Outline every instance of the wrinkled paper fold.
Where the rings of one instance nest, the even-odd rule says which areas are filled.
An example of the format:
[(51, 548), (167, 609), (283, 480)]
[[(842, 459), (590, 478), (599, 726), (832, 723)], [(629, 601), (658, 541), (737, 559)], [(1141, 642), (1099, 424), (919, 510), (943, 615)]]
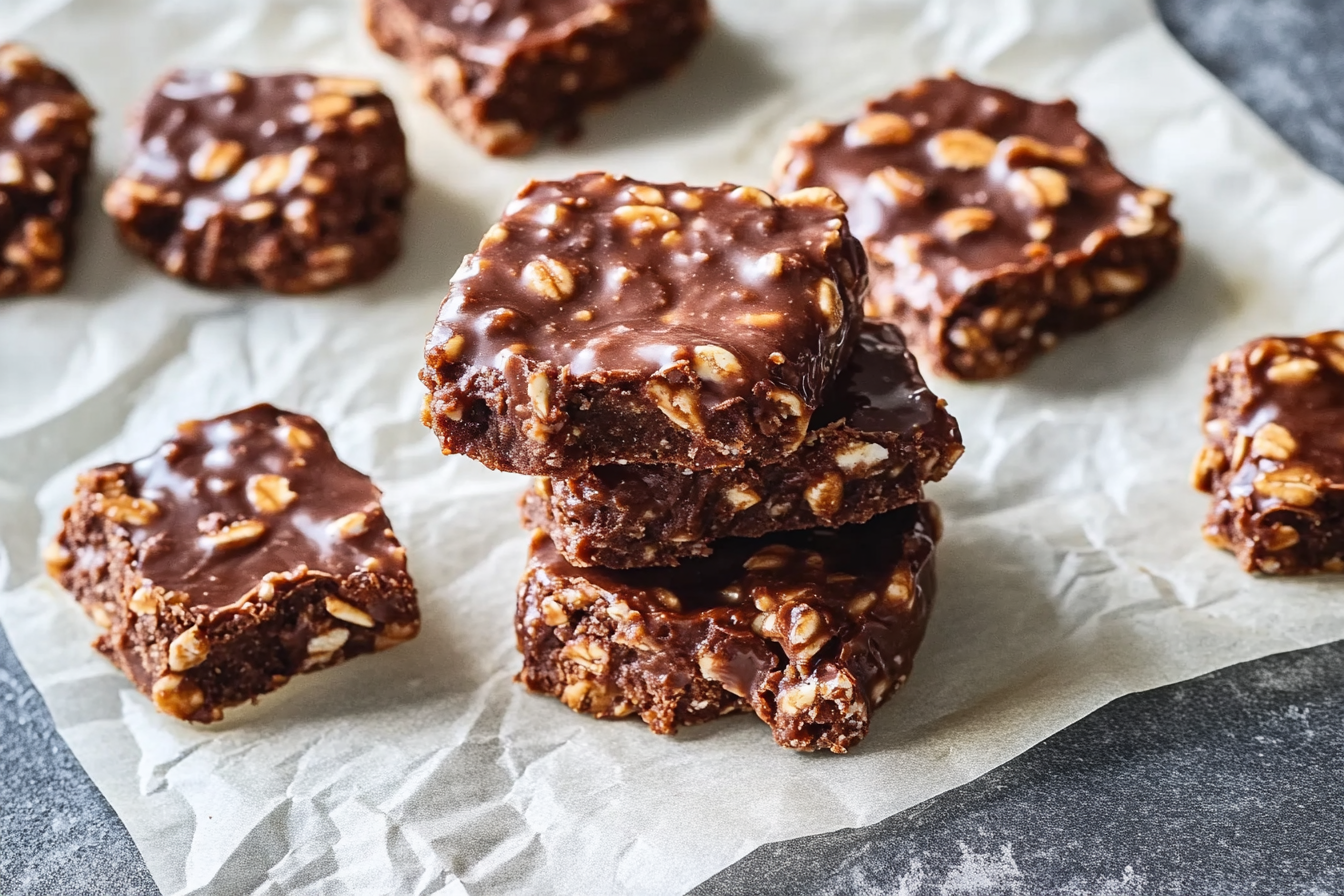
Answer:
[[(130, 106), (168, 65), (222, 63), (250, 70), (301, 68), (380, 77), (400, 105), (417, 173), (405, 258), (381, 281), (318, 298), (204, 294), (163, 277), (118, 247), (94, 198), (85, 210), (73, 284), (59, 297), (0, 302), (0, 587), (0, 619), (68, 743), (128, 826), (164, 893), (680, 894), (762, 843), (873, 822), (975, 778), (1117, 696), (1267, 654), (1344, 637), (1344, 598), (1336, 580), (1253, 580), (1198, 537), (1206, 500), (1187, 485), (1206, 365), (1218, 352), (1267, 331), (1306, 331), (1339, 324), (1344, 192), (1298, 158), (1179, 50), (1142, 0), (718, 0), (718, 29), (682, 74), (594, 116), (585, 140), (522, 160), (486, 160), (467, 147), (412, 93), (409, 75), (369, 45), (354, 2), (299, 0), (7, 0), (0, 36), (25, 39), (77, 78), (100, 110), (97, 189), (106, 183), (121, 153), (119, 125)], [(1065, 343), (1023, 375), (998, 384), (934, 383), (963, 425), (969, 451), (950, 479), (933, 490), (947, 517), (933, 622), (908, 687), (876, 715), (869, 739), (850, 756), (801, 756), (779, 749), (755, 718), (731, 718), (663, 739), (634, 722), (596, 722), (514, 685), (513, 592), (526, 550), (514, 503), (524, 481), (442, 455), (419, 421), (418, 353), (453, 268), (524, 179), (601, 168), (657, 180), (764, 183), (782, 136), (809, 117), (846, 118), (867, 98), (949, 66), (1039, 98), (1071, 95), (1127, 172), (1175, 193), (1190, 252), (1177, 283), (1125, 318)], [(54, 530), (78, 469), (151, 451), (181, 419), (214, 415), (261, 399), (315, 416), (328, 427), (343, 458), (379, 482), (422, 594), (424, 633), (407, 646), (306, 677), (206, 728), (163, 718), (87, 645), (94, 630), (59, 589), (38, 576), (37, 546)]]

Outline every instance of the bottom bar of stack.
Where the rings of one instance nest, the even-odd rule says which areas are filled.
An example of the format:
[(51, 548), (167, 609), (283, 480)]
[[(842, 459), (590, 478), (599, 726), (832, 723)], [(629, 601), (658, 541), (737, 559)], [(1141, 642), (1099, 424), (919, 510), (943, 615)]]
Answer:
[(753, 539), (729, 539), (716, 543), (713, 556), (692, 559), (675, 568), (617, 570), (575, 567), (565, 560), (542, 530), (535, 531), (528, 567), (519, 586), (515, 625), (524, 665), (518, 679), (532, 690), (557, 696), (572, 709), (606, 719), (638, 714), (654, 732), (667, 733), (735, 711), (753, 711), (772, 728), (776, 742), (793, 750), (847, 752), (867, 735), (872, 711), (906, 681), (924, 632), (934, 592), (934, 550), (940, 527), (936, 505), (924, 501), (842, 528), (784, 532)]

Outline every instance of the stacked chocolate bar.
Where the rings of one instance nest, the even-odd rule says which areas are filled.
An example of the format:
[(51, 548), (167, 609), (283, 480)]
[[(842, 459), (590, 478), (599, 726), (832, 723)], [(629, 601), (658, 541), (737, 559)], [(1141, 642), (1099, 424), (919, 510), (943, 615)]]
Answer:
[(938, 514), (923, 498), (923, 483), (943, 477), (962, 451), (956, 423), (926, 386), (895, 328), (861, 322), (868, 281), (865, 253), (849, 231), (843, 202), (830, 189), (810, 188), (777, 199), (754, 187), (657, 185), (592, 172), (566, 182), (528, 184), (460, 268), (426, 345), (426, 419), (448, 453), (464, 453), (493, 468), (537, 476), (523, 503), (524, 522), (534, 531), (530, 560), (518, 591), (516, 623), (526, 685), (600, 718), (639, 714), (653, 730), (665, 733), (739, 709), (757, 712), (785, 747), (843, 752), (866, 735), (871, 711), (905, 680), (928, 614)]

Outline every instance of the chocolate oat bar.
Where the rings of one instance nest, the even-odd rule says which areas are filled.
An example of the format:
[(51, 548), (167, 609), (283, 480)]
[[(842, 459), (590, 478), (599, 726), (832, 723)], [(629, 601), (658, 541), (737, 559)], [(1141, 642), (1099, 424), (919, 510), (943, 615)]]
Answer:
[(823, 396), (847, 363), (861, 320), (868, 275), (861, 245), (849, 235), (842, 202), (828, 189), (807, 190), (777, 199), (753, 187), (658, 185), (592, 172), (564, 182), (530, 183), (457, 271), (426, 344), (422, 381), (429, 390), (424, 416), (447, 453), (465, 454), (496, 470), (570, 478), (597, 464), (670, 463), (697, 469), (780, 459), (800, 447)]
[(638, 714), (653, 731), (665, 734), (736, 711), (752, 711), (769, 724), (779, 745), (798, 750), (847, 752), (867, 735), (872, 712), (906, 681), (926, 624), (934, 589), (933, 554), (939, 531), (935, 506), (919, 503), (852, 527), (775, 534), (761, 539), (733, 539), (720, 543), (712, 557), (691, 560), (674, 570), (579, 569), (567, 563), (540, 529), (535, 533), (528, 568), (519, 587), (516, 628), (524, 665), (518, 679), (532, 690), (556, 696), (573, 710), (608, 719)]
[(1195, 463), (1194, 486), (1215, 496), (1203, 531), (1210, 543), (1235, 553), (1245, 571), (1287, 575), (1317, 572), (1344, 572), (1344, 331), (1326, 331), (1301, 338), (1275, 337), (1260, 338), (1218, 358), (1211, 370), (1205, 403), (1204, 430), (1207, 441)]
[(529, 152), (543, 133), (554, 132), (563, 140), (578, 136), (581, 112), (597, 103), (611, 100), (635, 86), (658, 80), (686, 59), (709, 25), (707, 0), (493, 0), (489, 3), (448, 0), (365, 0), (366, 26), (380, 48), (410, 64), (422, 91), (475, 146), (492, 155), (515, 155)]
[(150, 456), (129, 464), (113, 464), (82, 474), (59, 535), (48, 553), (48, 568), (104, 631), (93, 643), (163, 712), (189, 721), (217, 722), (224, 709), (276, 689), (297, 673), (322, 669), (357, 655), (394, 646), (414, 636), (420, 628), (416, 592), (406, 570), (405, 553), (395, 537), (371, 481), (338, 460), (322, 427), (310, 418), (261, 405), (214, 419), (181, 424), (177, 435)]
[(1068, 100), (1043, 105), (953, 76), (923, 81), (884, 100), (869, 103), (863, 116), (844, 124), (811, 123), (792, 137), (777, 161), (776, 180), (783, 191), (818, 185), (834, 188), (849, 204), (851, 225), (870, 255), (873, 283), (867, 314), (896, 323), (937, 373), (971, 380), (1015, 373), (1068, 333), (1091, 328), (1125, 311), (1173, 277), (1181, 254), (1181, 230), (1170, 214), (1170, 196), (1159, 190), (1140, 187), (1115, 168), (1103, 144), (1079, 124), (1075, 105)]
[(46, 65), (26, 47), (11, 43), (0, 43), (0, 297), (32, 293), (49, 293), (59, 288), (65, 279), (75, 221), (90, 157), (92, 108), (67, 76)]
[(716, 538), (757, 537), (775, 531), (860, 523), (879, 514), (922, 500), (924, 482), (941, 480), (964, 451), (956, 421), (928, 388), (897, 330), (889, 324), (866, 323), (848, 369), (812, 422), (812, 429), (799, 450), (775, 464), (750, 463), (740, 468), (691, 471), (668, 465), (613, 465), (594, 468), (572, 480), (538, 478), (523, 500), (524, 525), (546, 530), (556, 549), (573, 565), (618, 568), (674, 565), (686, 558), (711, 554)]
[(165, 76), (138, 114), (132, 130), (130, 158), (104, 196), (104, 208), (117, 224), (123, 242), (168, 273), (208, 287), (228, 287), (253, 284), (281, 293), (308, 293), (369, 279), (384, 271), (399, 254), (404, 196), (410, 184), (404, 137), (391, 102), (372, 80), (299, 74), (248, 77), (232, 70), (181, 70)]

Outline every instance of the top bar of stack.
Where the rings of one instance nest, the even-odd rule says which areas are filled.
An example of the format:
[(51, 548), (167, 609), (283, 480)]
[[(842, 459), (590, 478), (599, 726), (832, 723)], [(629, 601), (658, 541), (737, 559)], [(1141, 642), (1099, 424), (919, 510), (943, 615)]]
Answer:
[(781, 459), (798, 449), (822, 400), (847, 363), (857, 338), (868, 277), (864, 251), (849, 232), (843, 203), (828, 189), (805, 190), (777, 200), (753, 187), (694, 188), (681, 184), (656, 185), (591, 172), (565, 182), (529, 183), (456, 274), (426, 346), (422, 380), (430, 392), (424, 415), (448, 453), (464, 453), (496, 470), (568, 478), (600, 464), (651, 462), (704, 470)]

